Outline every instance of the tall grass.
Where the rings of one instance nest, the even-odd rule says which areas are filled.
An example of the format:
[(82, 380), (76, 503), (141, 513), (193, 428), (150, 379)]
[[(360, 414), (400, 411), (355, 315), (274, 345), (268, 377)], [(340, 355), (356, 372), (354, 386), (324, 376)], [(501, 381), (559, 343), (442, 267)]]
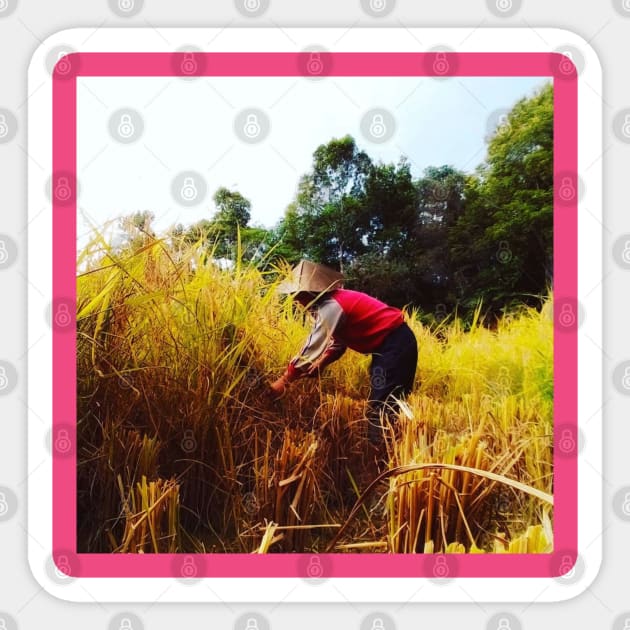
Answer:
[(286, 268), (263, 271), (245, 263), (222, 269), (200, 245), (146, 236), (132, 248), (114, 249), (97, 234), (78, 257), (77, 306), (79, 549), (85, 552), (212, 552), (343, 551), (348, 552), (547, 551), (552, 543), (550, 495), (552, 491), (552, 297), (540, 313), (528, 308), (502, 319), (492, 331), (478, 320), (466, 329), (455, 319), (428, 328), (412, 311), (407, 316), (420, 344), (416, 386), (396, 421), (385, 426), (384, 478), (358, 500), (379, 472), (368, 457), (365, 412), (369, 358), (349, 352), (318, 380), (300, 380), (280, 402), (270, 398), (267, 382), (280, 374), (302, 343), (310, 325), (298, 307), (274, 291)]

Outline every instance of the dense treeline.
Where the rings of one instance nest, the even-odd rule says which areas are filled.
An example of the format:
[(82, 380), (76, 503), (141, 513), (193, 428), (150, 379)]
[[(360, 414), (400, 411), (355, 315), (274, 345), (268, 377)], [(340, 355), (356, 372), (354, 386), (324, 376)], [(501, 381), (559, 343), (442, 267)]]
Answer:
[(415, 180), (405, 156), (394, 164), (375, 163), (350, 135), (333, 139), (315, 149), (311, 170), (300, 178), (295, 198), (278, 224), (271, 229), (250, 226), (251, 203), (239, 193), (221, 187), (214, 196), (217, 214), (188, 228), (176, 228), (192, 239), (202, 239), (215, 248), (215, 256), (235, 258), (240, 234), (242, 256), (251, 260), (265, 260), (266, 265), (282, 257), (292, 263), (305, 257), (339, 269), (348, 277), (347, 286), (368, 292), (399, 307), (410, 303), (438, 316), (457, 309), (459, 315), (467, 317), (481, 300), (484, 312), (496, 314), (516, 303), (536, 305), (552, 284), (553, 258), (553, 86), (547, 84), (531, 97), (520, 100), (489, 135), (486, 159), (471, 175), (447, 165), (428, 167), (420, 178)]

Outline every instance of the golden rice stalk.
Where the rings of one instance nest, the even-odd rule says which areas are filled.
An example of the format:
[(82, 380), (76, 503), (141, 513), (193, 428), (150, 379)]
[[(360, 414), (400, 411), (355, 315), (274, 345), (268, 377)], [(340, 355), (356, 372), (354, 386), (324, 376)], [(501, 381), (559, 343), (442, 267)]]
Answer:
[(174, 480), (167, 480), (159, 479), (148, 482), (144, 475), (141, 480), (124, 498), (125, 527), (121, 542), (113, 551), (123, 553), (173, 553), (178, 551), (179, 535), (179, 484)]
[(284, 536), (281, 532), (279, 535), (275, 535), (275, 532), (278, 526), (274, 522), (270, 522), (266, 524), (264, 533), (258, 549), (253, 553), (262, 554), (268, 553), (269, 550), (274, 543), (283, 539)]

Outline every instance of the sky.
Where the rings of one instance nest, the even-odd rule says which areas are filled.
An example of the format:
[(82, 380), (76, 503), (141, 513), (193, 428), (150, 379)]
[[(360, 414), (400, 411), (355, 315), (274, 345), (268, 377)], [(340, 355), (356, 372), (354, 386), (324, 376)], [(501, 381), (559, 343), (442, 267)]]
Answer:
[[(211, 197), (221, 185), (244, 195), (252, 203), (251, 223), (269, 227), (277, 223), (294, 197), (300, 176), (310, 170), (314, 149), (333, 138), (351, 134), (374, 161), (397, 162), (402, 155), (408, 157), (414, 177), (419, 177), (426, 167), (447, 164), (470, 173), (485, 158), (487, 134), (518, 99), (529, 95), (549, 80), (542, 77), (433, 78), (429, 77), (328, 77), (318, 80), (301, 77), (212, 78), (150, 77), (144, 78), (80, 77), (78, 89), (78, 165), (79, 197), (78, 242), (85, 242), (91, 225), (100, 227), (117, 217), (148, 209), (156, 216), (154, 226), (159, 233), (178, 222), (187, 225), (212, 216), (216, 209)], [(375, 140), (365, 133), (376, 109), (384, 109), (387, 134)], [(243, 134), (251, 109), (257, 110), (254, 142)], [(192, 174), (195, 192), (181, 195)]]

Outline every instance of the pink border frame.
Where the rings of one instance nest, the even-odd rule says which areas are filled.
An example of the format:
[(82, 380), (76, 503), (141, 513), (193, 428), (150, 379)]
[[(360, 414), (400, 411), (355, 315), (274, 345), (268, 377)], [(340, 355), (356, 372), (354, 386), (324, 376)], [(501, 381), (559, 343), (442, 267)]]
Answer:
[[(53, 328), (53, 435), (70, 426), (71, 456), (59, 455), (53, 448), (53, 556), (57, 564), (69, 557), (73, 577), (174, 577), (173, 565), (183, 554), (77, 554), (76, 549), (77, 522), (76, 505), (76, 335)], [(554, 78), (554, 188), (557, 192), (561, 174), (577, 174), (577, 74), (557, 71), (562, 56), (557, 53), (491, 53), (445, 53), (446, 60), (455, 62), (449, 76), (545, 76)], [(574, 563), (577, 557), (577, 455), (559, 456), (559, 434), (554, 431), (554, 525), (555, 551), (551, 554), (494, 554), (445, 556), (457, 562), (457, 577), (552, 577), (560, 575), (553, 567), (569, 555)], [(74, 53), (64, 57), (75, 71), (69, 75), (60, 73), (58, 64), (53, 76), (53, 173), (76, 174), (77, 124), (76, 76), (176, 76), (173, 53)], [(299, 562), (306, 562), (308, 554), (205, 554), (195, 577), (304, 577)], [(348, 554), (322, 554), (327, 577), (432, 577), (426, 555)], [(53, 196), (53, 297), (76, 304), (76, 198), (61, 203)], [(299, 63), (305, 53), (195, 53), (195, 58), (204, 60), (203, 76), (300, 76)], [(577, 327), (554, 335), (554, 427), (561, 425), (577, 438)], [(427, 76), (426, 64), (436, 53), (326, 53), (334, 76)], [(554, 194), (554, 272), (555, 296), (577, 297), (577, 197), (560, 207)], [(71, 330), (75, 330), (75, 308), (71, 308)]]

